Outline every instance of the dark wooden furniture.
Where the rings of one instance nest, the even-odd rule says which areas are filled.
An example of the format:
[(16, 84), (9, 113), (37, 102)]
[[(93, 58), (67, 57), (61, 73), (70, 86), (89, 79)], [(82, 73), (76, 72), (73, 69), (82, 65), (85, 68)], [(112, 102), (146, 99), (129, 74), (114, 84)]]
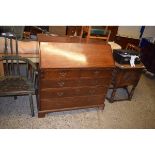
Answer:
[[(112, 92), (109, 98), (107, 95), (107, 98), (111, 103), (115, 101), (131, 100), (135, 89), (138, 83), (142, 73), (143, 69), (145, 68), (143, 64), (137, 64), (134, 68), (132, 67), (128, 64), (120, 64), (116, 62), (115, 63), (116, 67), (113, 72), (112, 78), (112, 82), (110, 88), (108, 89), (112, 89)], [(128, 97), (123, 99), (117, 99), (115, 98), (116, 92), (118, 88), (123, 88), (126, 92)], [(128, 49), (138, 51), (140, 52), (140, 48), (130, 43), (128, 43), (126, 47), (126, 49)], [(128, 87), (131, 86), (132, 86), (131, 90), (129, 91), (128, 92)]]
[(118, 26), (108, 26), (108, 30), (112, 31), (111, 32), (109, 39), (109, 41), (115, 41), (115, 37), (116, 37), (118, 29)]
[[(115, 100), (116, 101), (131, 100), (135, 89), (140, 79), (143, 69), (145, 68), (143, 64), (141, 64), (135, 65), (137, 66), (133, 68), (129, 65), (121, 65), (117, 63), (116, 64), (115, 62), (116, 68), (113, 72), (112, 78), (112, 82), (110, 88), (108, 89), (112, 89), (112, 92), (109, 98), (108, 96), (107, 98), (112, 104)], [(126, 98), (121, 99), (115, 98), (116, 92), (118, 88), (123, 88), (126, 92), (128, 97)], [(131, 86), (132, 86), (131, 90), (129, 91), (128, 92), (128, 87)]]
[(126, 47), (126, 49), (130, 50), (134, 50), (140, 52), (141, 51), (140, 47), (134, 45), (130, 43), (128, 43)]
[(139, 39), (128, 38), (128, 37), (115, 36), (115, 41), (114, 39), (115, 43), (119, 44), (122, 48), (123, 49), (125, 49), (128, 43), (130, 43), (136, 46), (140, 45), (139, 44)]
[(155, 74), (155, 44), (152, 43), (145, 39), (143, 39), (141, 43), (141, 60), (145, 66), (147, 70), (148, 71)]
[[(23, 58), (19, 56), (2, 56), (0, 59), (1, 62), (3, 62), (4, 70), (4, 76), (0, 76), (0, 97), (5, 96), (12, 96), (29, 95), (29, 98), (31, 110), (31, 115), (34, 116), (33, 100), (32, 95), (35, 94), (36, 94), (36, 73), (36, 67), (29, 59)], [(27, 69), (30, 68), (30, 71)], [(25, 64), (24, 66), (22, 65)]]
[[(48, 39), (52, 42), (40, 42), (40, 61), (39, 94), (39, 110), (38, 117), (44, 117), (46, 113), (50, 112), (75, 109), (81, 108), (96, 107), (104, 108), (104, 102), (105, 98), (112, 76), (112, 71), (114, 67), (114, 63), (111, 50), (110, 45), (105, 45), (102, 41), (102, 43), (91, 41), (87, 42), (86, 39), (80, 40), (75, 40), (75, 38), (62, 38), (58, 37), (53, 38), (51, 37)], [(43, 39), (41, 35), (37, 37), (39, 41), (48, 41)]]
[(66, 31), (66, 35), (70, 36), (74, 36), (76, 32), (77, 37), (78, 36), (81, 36), (82, 30), (82, 26), (67, 26)]

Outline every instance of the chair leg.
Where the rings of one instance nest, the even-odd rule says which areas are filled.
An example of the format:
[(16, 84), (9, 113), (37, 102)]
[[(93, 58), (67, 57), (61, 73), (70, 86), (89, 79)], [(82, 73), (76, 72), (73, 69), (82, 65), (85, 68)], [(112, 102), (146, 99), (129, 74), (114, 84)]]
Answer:
[(14, 96), (14, 100), (17, 100), (17, 96)]
[(32, 94), (29, 94), (29, 100), (30, 104), (31, 112), (32, 117), (34, 117), (34, 110), (33, 101)]
[(39, 109), (39, 97), (37, 92), (36, 95), (36, 99), (37, 105), (37, 109)]

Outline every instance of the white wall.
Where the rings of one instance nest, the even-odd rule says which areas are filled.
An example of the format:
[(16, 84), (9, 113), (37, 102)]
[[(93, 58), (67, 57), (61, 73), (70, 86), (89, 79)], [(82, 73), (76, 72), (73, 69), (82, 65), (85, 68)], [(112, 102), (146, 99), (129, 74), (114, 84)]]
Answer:
[(118, 29), (117, 35), (119, 36), (126, 37), (130, 38), (139, 39), (141, 26), (119, 26)]
[(49, 32), (54, 34), (61, 35), (66, 35), (66, 26), (49, 26)]
[[(130, 38), (139, 39), (141, 26), (119, 26), (118, 29), (117, 35), (119, 36), (126, 37)], [(145, 29), (142, 37), (144, 38), (149, 37), (155, 37), (155, 26), (145, 26)]]
[(149, 37), (155, 37), (155, 26), (146, 26), (142, 37), (144, 38)]

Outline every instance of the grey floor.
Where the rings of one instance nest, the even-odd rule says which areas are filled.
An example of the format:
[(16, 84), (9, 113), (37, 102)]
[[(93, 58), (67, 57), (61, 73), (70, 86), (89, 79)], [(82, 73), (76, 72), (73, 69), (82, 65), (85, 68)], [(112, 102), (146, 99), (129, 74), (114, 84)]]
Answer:
[[(99, 111), (101, 110), (91, 108), (89, 109), (76, 110), (61, 112), (56, 112), (47, 114), (45, 118), (37, 118), (37, 111), (35, 97), (34, 95), (35, 111), (36, 116), (32, 118), (30, 115), (30, 111), (28, 97), (19, 97), (15, 101), (13, 97), (5, 98), (4, 97), (0, 98), (0, 128), (37, 128), (35, 129), (42, 128), (52, 128), (56, 129), (69, 128), (77, 128), (75, 129), (84, 128), (88, 129), (93, 128), (109, 128), (107, 129), (116, 128), (122, 128), (126, 129), (131, 128), (155, 128), (155, 79), (150, 79), (143, 75), (142, 76), (139, 83), (135, 91), (132, 101), (125, 101), (110, 103), (106, 100), (105, 103), (105, 107), (104, 111)], [(120, 89), (117, 95), (124, 95)]]

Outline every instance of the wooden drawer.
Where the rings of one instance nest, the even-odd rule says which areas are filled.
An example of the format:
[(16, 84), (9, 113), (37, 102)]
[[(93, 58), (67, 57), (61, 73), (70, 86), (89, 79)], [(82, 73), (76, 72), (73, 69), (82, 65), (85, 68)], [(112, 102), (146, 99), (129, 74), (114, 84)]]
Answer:
[(41, 99), (48, 99), (52, 98), (50, 99), (57, 98), (70, 97), (79, 96), (92, 95), (105, 94), (105, 93), (107, 89), (107, 87), (102, 86), (99, 86), (95, 87), (79, 87), (75, 88), (77, 87), (73, 88), (54, 88), (42, 89), (40, 93), (41, 95)]
[(111, 77), (112, 73), (112, 70), (110, 69), (95, 69), (93, 70), (81, 70), (80, 73), (80, 77), (84, 77), (99, 78), (107, 78)]
[(69, 78), (73, 79), (71, 78), (75, 79), (76, 77), (76, 79), (80, 77), (80, 73), (79, 70), (74, 70), (60, 69), (45, 69), (41, 70), (41, 79), (47, 79), (45, 80), (50, 79), (50, 80), (53, 79), (71, 79)]
[(90, 69), (92, 70), (87, 69), (83, 69), (79, 70), (80, 69), (73, 69), (75, 70), (71, 69), (42, 69), (41, 72), (41, 79), (75, 79), (88, 77), (91, 78), (100, 78), (102, 77), (107, 78), (111, 77), (112, 71), (111, 69)]
[(118, 70), (113, 76), (112, 84), (114, 84), (119, 87), (124, 86), (134, 85), (139, 81), (142, 71), (142, 69), (135, 69), (131, 70), (130, 68), (130, 70), (126, 69), (122, 70)]
[(71, 108), (86, 107), (91, 106), (89, 107), (93, 106), (98, 105), (96, 106), (103, 105), (104, 105), (104, 96), (102, 95), (98, 95), (100, 96), (86, 96), (74, 97), (76, 98), (72, 97), (60, 98), (55, 98), (51, 100), (47, 99), (41, 99), (40, 104), (40, 109), (41, 111), (46, 110), (55, 110), (57, 111), (59, 109)]
[(57, 80), (51, 80), (47, 79), (46, 81), (46, 79), (42, 79), (40, 83), (41, 85), (41, 89), (46, 88), (56, 88), (69, 87), (73, 87), (88, 86), (104, 86), (109, 85), (109, 83), (110, 79), (108, 78), (97, 78), (99, 79), (95, 78), (97, 79), (93, 78), (79, 78), (81, 79), (73, 80), (75, 79), (71, 80), (64, 80), (66, 79), (62, 80), (64, 79), (60, 80), (61, 79)]

